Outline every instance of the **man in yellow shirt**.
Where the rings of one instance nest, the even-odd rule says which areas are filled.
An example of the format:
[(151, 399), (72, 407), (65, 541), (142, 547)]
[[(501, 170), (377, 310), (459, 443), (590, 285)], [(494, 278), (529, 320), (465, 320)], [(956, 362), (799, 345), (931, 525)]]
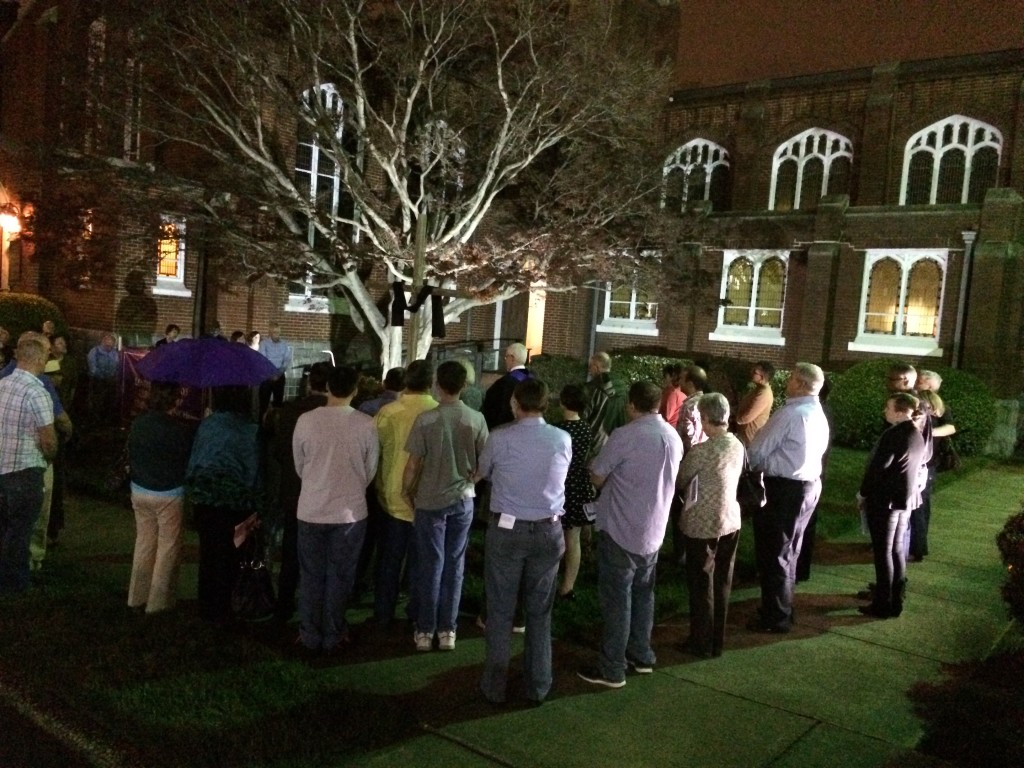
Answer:
[(413, 523), (414, 511), (403, 496), (402, 478), (409, 455), (405, 450), (406, 441), (418, 415), (439, 405), (430, 393), (434, 372), (431, 363), (425, 360), (415, 360), (406, 368), (405, 388), (395, 402), (385, 405), (375, 416), (381, 450), (380, 465), (376, 480), (376, 488), (381, 505), (385, 512), (379, 547), (374, 600), (374, 615), (378, 626), (387, 627), (394, 618), (404, 564), (410, 587), (410, 599), (405, 613), (412, 622), (415, 616), (416, 551)]

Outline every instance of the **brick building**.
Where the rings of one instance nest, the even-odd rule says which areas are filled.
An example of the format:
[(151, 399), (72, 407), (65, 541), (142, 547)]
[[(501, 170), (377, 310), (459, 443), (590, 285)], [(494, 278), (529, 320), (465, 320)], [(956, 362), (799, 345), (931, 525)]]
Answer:
[(597, 285), (568, 296), (553, 294), (546, 299), (544, 351), (584, 356), (594, 349), (658, 348), (690, 355), (772, 360), (781, 366), (808, 359), (834, 371), (875, 356), (896, 357), (922, 364), (962, 366), (986, 379), (1003, 398), (1017, 398), (1024, 387), (1024, 290), (1019, 273), (1024, 234), (1024, 110), (1020, 109), (1024, 70), (1024, 10), (1015, 3), (944, 3), (838, 7), (777, 0), (758, 4), (685, 3), (684, 15), (703, 23), (678, 25), (677, 88), (665, 110), (664, 209), (682, 219), (687, 242), (668, 258), (695, 259), (711, 285), (682, 290), (667, 277), (661, 284), (639, 276), (636, 285)]
[[(677, 89), (665, 109), (661, 130), (665, 148), (663, 207), (683, 221), (688, 235), (676, 258), (709, 283), (640, 280), (634, 285), (594, 285), (566, 294), (536, 294), (473, 310), (449, 329), (449, 341), (478, 341), (492, 346), (501, 338), (523, 338), (536, 351), (584, 356), (594, 349), (657, 347), (683, 354), (771, 360), (784, 365), (803, 358), (835, 370), (877, 355), (964, 366), (987, 379), (1003, 397), (1017, 397), (1024, 382), (1024, 315), (1019, 262), (1024, 235), (1024, 109), (1021, 98), (1024, 69), (1023, 11), (1014, 3), (950, 2), (842, 7), (785, 0), (730, 3), (623, 0), (631, 34), (652, 38), (652, 56), (675, 61)], [(195, 335), (217, 320), (225, 331), (259, 329), (280, 321), (285, 337), (299, 344), (300, 360), (315, 359), (328, 347), (355, 360), (371, 357), (369, 340), (354, 327), (343, 300), (314, 300), (303, 286), (207, 270), (202, 237), (179, 211), (194, 190), (169, 188), (152, 191), (168, 204), (163, 214), (110, 219), (82, 220), (64, 246), (82, 249), (80, 274), (53, 271), (43, 245), (1, 234), (0, 289), (39, 291), (62, 306), (71, 325), (93, 331), (114, 327), (129, 343), (147, 343), (170, 321)], [(120, 123), (98, 130), (86, 88), (68, 88), (67, 77), (88, 78), (92, 58), (118, 42), (87, 3), (49, 0), (0, 4), (3, 64), (0, 115), (0, 204), (38, 213), (57, 197), (81, 157), (97, 156), (156, 168), (188, 162), (188, 152), (174, 152), (134, 130), (130, 102)], [(90, 270), (89, 237), (116, 227), (110, 271)], [(77, 51), (78, 71), (57, 65)]]

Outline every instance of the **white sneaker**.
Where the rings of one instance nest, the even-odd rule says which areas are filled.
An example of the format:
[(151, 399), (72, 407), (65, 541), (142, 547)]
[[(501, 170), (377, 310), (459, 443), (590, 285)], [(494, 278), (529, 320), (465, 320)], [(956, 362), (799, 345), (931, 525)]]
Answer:
[(438, 648), (442, 651), (451, 651), (455, 649), (456, 631), (442, 631), (438, 633)]
[(416, 651), (427, 652), (432, 651), (433, 641), (433, 635), (423, 632), (414, 632), (414, 640)]

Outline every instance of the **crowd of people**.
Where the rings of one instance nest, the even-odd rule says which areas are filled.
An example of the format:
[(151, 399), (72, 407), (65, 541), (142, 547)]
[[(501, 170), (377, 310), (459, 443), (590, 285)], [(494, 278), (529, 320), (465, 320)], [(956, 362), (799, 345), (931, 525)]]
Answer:
[[(831, 431), (822, 403), (825, 375), (814, 363), (796, 363), (785, 382), (785, 403), (773, 412), (772, 364), (758, 361), (734, 409), (724, 394), (711, 392), (706, 373), (697, 365), (667, 364), (660, 385), (643, 380), (626, 387), (611, 375), (611, 357), (599, 352), (588, 361), (588, 381), (565, 386), (558, 394), (562, 421), (549, 425), (544, 418), (552, 393), (527, 365), (527, 348), (517, 343), (504, 350), (505, 373), (484, 391), (475, 386), (473, 366), (464, 360), (416, 361), (387, 373), (376, 391), (352, 368), (317, 362), (308, 372), (305, 395), (285, 402), (282, 384), (293, 354), (273, 325), (266, 340), (254, 332), (236, 339), (262, 352), (280, 372), (255, 395), (249, 387), (214, 388), (207, 414), (194, 429), (175, 415), (181, 391), (174, 385), (152, 384), (148, 412), (134, 419), (129, 436), (131, 496), (138, 529), (127, 605), (151, 613), (174, 607), (187, 499), (199, 537), (198, 603), (201, 619), (216, 623), (232, 622), (232, 592), (241, 560), (241, 542), (254, 534), (260, 515), (272, 507), (283, 532), (275, 617), (286, 624), (298, 614), (298, 646), (309, 654), (334, 654), (351, 642), (346, 609), (359, 584), (373, 582), (373, 624), (384, 631), (395, 625), (405, 584), (404, 623), (418, 652), (456, 648), (467, 545), (474, 521), (485, 527), (484, 568), (485, 599), (477, 623), (485, 630), (486, 656), (480, 688), (487, 701), (506, 701), (513, 632), (525, 631), (524, 683), (526, 699), (540, 703), (552, 686), (551, 619), (555, 603), (573, 600), (582, 557), (582, 534), (596, 529), (597, 587), (603, 630), (598, 656), (577, 675), (586, 682), (616, 689), (626, 684), (627, 672), (650, 674), (658, 660), (651, 644), (658, 558), (670, 530), (673, 558), (683, 569), (688, 589), (690, 630), (680, 649), (702, 659), (722, 655), (735, 558), (743, 518), (752, 521), (761, 599), (748, 630), (784, 634), (794, 625), (793, 592), (810, 567), (800, 558), (820, 494)], [(888, 371), (887, 427), (869, 458), (857, 500), (873, 547), (876, 580), (861, 595), (871, 600), (860, 611), (877, 618), (897, 617), (904, 609), (907, 562), (925, 555), (937, 442), (956, 431), (939, 395), (939, 375), (900, 364)], [(28, 588), (47, 480), (69, 422), (61, 424), (60, 395), (46, 371), (66, 353), (66, 340), (33, 331), (22, 335), (0, 382), (0, 593)], [(101, 381), (111, 364), (112, 337), (105, 336), (88, 357), (90, 374)], [(761, 491), (740, 504), (741, 477)], [(278, 469), (269, 506), (266, 465)], [(180, 330), (172, 324), (159, 344), (175, 342)]]

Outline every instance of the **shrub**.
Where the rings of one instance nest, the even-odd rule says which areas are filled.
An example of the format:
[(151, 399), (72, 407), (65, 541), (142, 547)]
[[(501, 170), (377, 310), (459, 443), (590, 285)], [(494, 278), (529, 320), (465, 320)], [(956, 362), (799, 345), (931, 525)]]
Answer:
[(1001, 589), (1003, 597), (1008, 604), (1011, 616), (1020, 622), (1024, 622), (1024, 510), (1008, 519), (1002, 531), (997, 535), (996, 540), (1003, 562), (1007, 569), (1007, 577)]
[(67, 326), (62, 313), (54, 303), (38, 295), (22, 293), (2, 293), (0, 297), (0, 325), (11, 333), (12, 344), (16, 343), (18, 336), (27, 330), (39, 330), (44, 320), (53, 320), (59, 332), (67, 332)]
[[(835, 377), (832, 390), (827, 401), (833, 413), (834, 443), (852, 448), (871, 449), (884, 429), (882, 414), (886, 397), (885, 376), (894, 360), (872, 360), (855, 365), (842, 374)], [(944, 378), (940, 393), (946, 404), (957, 430), (954, 440), (958, 451), (964, 455), (979, 454), (991, 433), (995, 422), (995, 398), (988, 389), (977, 377), (963, 371), (936, 367), (936, 371)]]

